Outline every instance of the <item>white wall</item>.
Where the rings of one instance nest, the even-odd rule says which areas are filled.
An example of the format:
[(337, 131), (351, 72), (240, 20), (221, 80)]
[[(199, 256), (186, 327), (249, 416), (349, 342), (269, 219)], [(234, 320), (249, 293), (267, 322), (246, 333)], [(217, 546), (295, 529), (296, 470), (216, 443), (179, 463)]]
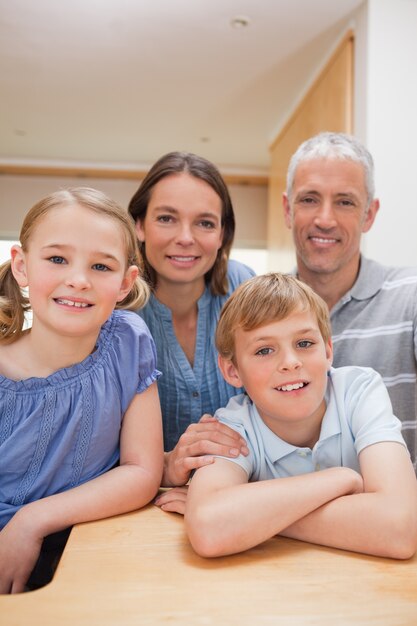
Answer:
[[(22, 176), (2, 175), (0, 179), (0, 239), (13, 239), (17, 238), (25, 214), (36, 202), (57, 189), (74, 186), (90, 186), (101, 190), (113, 198), (123, 207), (127, 207), (130, 199), (139, 185), (139, 181), (123, 180), (112, 180), (100, 178), (72, 178), (44, 176)], [(235, 246), (242, 248), (266, 248), (267, 187), (232, 184), (228, 186), (236, 216), (236, 227)]]
[(400, 265), (417, 265), (417, 197), (415, 185), (417, 162), (417, 88), (416, 70), (417, 54), (417, 0), (369, 0), (357, 14), (356, 26), (355, 133), (364, 141), (374, 157), (376, 177), (376, 195), (380, 198), (381, 207), (375, 223), (370, 232), (364, 237), (363, 248), (366, 255), (387, 264)]

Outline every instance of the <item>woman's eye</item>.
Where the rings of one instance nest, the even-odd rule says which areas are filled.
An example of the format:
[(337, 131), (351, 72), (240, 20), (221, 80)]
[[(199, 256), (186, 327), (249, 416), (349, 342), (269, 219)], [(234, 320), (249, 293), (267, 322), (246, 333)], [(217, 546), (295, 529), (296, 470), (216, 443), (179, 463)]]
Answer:
[(170, 223), (172, 220), (173, 219), (172, 216), (168, 215), (160, 215), (159, 217), (158, 215), (157, 221), (163, 223)]
[(214, 229), (216, 226), (217, 225), (213, 222), (208, 220), (202, 220), (200, 223), (201, 226), (206, 229)]
[(256, 355), (265, 356), (271, 353), (272, 351), (272, 349), (270, 348), (262, 348), (256, 352)]
[(55, 264), (63, 264), (65, 263), (65, 259), (63, 257), (59, 256), (51, 256), (53, 257), (49, 257), (49, 261), (50, 261)]
[(100, 263), (97, 263), (92, 266), (93, 268), (94, 269), (100, 271), (110, 271), (110, 268), (104, 264)]

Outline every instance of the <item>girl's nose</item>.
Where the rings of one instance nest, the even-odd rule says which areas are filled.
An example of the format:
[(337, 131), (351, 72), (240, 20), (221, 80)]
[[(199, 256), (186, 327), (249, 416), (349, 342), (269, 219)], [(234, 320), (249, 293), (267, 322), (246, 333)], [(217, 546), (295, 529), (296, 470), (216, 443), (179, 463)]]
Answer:
[(74, 268), (68, 275), (65, 281), (66, 285), (78, 290), (84, 290), (90, 288), (91, 284), (86, 272), (83, 270)]

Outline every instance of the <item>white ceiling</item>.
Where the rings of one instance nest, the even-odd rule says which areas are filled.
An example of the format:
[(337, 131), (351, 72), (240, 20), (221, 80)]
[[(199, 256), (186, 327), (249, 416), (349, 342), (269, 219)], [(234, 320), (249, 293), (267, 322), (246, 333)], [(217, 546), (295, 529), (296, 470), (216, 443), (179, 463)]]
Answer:
[[(0, 0), (0, 162), (58, 160), (119, 165), (148, 164), (170, 150), (182, 149), (196, 152), (216, 162), (219, 166), (253, 171), (265, 169), (268, 164), (268, 146), (331, 50), (349, 25), (353, 12), (364, 0), (70, 0)], [(247, 16), (251, 22), (247, 28), (231, 28), (230, 21), (236, 16)]]

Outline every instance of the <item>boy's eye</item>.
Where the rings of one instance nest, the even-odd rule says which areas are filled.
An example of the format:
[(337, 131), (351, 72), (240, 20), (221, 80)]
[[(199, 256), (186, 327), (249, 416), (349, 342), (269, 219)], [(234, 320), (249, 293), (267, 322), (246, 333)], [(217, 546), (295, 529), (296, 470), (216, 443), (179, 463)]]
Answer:
[(303, 348), (307, 348), (313, 345), (313, 342), (309, 340), (302, 340), (297, 343), (298, 347)]
[(51, 256), (53, 257), (49, 257), (49, 261), (56, 264), (63, 264), (65, 263), (65, 259), (63, 257), (59, 256)]
[(256, 355), (265, 356), (271, 353), (272, 351), (272, 349), (270, 348), (264, 347), (266, 348), (262, 348), (256, 352)]
[(104, 264), (100, 263), (97, 263), (93, 265), (93, 269), (100, 271), (109, 271), (110, 269), (109, 267)]

